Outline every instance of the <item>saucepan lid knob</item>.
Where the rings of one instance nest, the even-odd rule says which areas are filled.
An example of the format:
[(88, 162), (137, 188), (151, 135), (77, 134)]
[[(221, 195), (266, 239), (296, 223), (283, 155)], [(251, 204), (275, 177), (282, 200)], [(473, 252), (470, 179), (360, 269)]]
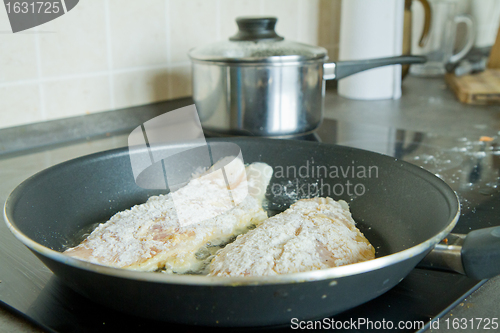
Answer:
[(277, 17), (238, 17), (236, 20), (239, 30), (235, 35), (229, 38), (229, 40), (234, 41), (258, 41), (262, 40), (271, 41), (281, 41), (285, 39), (280, 36), (275, 32), (275, 28), (277, 20)]

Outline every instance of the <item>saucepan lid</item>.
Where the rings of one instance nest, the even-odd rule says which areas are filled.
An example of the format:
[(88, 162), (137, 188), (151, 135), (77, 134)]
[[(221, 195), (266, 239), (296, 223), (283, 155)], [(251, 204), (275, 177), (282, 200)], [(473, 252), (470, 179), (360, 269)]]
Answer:
[(223, 41), (194, 48), (189, 53), (190, 58), (195, 61), (226, 63), (265, 63), (270, 62), (289, 63), (323, 59), (327, 59), (327, 52), (325, 48), (286, 40), (277, 34), (274, 29), (278, 19), (274, 17), (238, 17), (236, 21), (239, 31), (227, 41)]

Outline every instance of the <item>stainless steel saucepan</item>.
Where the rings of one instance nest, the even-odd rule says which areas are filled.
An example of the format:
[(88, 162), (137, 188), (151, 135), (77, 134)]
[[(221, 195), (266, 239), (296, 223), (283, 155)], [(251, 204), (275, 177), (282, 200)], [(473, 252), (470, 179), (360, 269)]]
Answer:
[(198, 110), (202, 125), (206, 131), (227, 134), (267, 136), (284, 136), (312, 132), (319, 126), (323, 116), (324, 80), (340, 79), (359, 72), (376, 67), (397, 64), (424, 63), (426, 58), (419, 56), (403, 56), (355, 61), (329, 62), (326, 49), (319, 47), (285, 40), (275, 33), (276, 18), (237, 18), (239, 30), (237, 34), (225, 41), (194, 48), (189, 53), (192, 62), (193, 84), (193, 97)]

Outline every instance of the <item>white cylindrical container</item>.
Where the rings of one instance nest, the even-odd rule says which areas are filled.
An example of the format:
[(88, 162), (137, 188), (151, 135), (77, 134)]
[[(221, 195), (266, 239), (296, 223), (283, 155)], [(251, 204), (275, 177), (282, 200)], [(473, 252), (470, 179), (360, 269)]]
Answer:
[[(404, 0), (342, 0), (339, 50), (339, 60), (356, 60), (396, 56), (401, 55), (402, 51), (404, 4)], [(372, 100), (381, 99), (398, 99), (401, 95), (401, 65), (393, 65), (365, 71), (343, 79), (338, 82), (338, 93), (342, 96), (354, 99)]]
[(475, 35), (475, 40), (474, 47), (485, 47), (493, 45), (495, 41), (498, 29), (500, 16), (500, 1), (496, 0), (472, 0), (471, 7), (471, 14), (474, 19), (474, 23), (476, 24)]

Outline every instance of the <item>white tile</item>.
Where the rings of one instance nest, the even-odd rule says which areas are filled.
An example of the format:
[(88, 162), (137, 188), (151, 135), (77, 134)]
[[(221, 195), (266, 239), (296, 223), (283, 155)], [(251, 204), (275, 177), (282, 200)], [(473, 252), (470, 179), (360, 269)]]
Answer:
[(114, 92), (115, 107), (120, 108), (145, 104), (164, 100), (168, 99), (168, 94), (169, 90), (168, 83), (168, 70), (166, 69), (159, 69), (143, 71), (136, 71), (124, 73), (114, 74)]
[(170, 0), (169, 7), (169, 14), (168, 18), (170, 26), (170, 50), (172, 63), (189, 61), (187, 53), (192, 48), (217, 41), (217, 0)]
[(181, 66), (174, 66), (170, 67), (168, 71), (169, 91), (169, 99), (181, 98), (182, 97), (192, 96), (192, 88), (191, 65), (183, 65)]
[(0, 82), (36, 79), (37, 75), (35, 43), (35, 35), (32, 33), (20, 33), (12, 34), (6, 11), (0, 8)]
[(40, 51), (42, 68), (41, 73), (43, 77), (73, 74), (107, 70), (107, 53), (105, 33), (105, 18), (104, 1), (100, 0), (87, 0), (85, 1), (80, 1), (71, 11), (60, 17), (41, 26), (40, 29), (44, 31), (54, 31), (54, 33), (39, 33)]
[(236, 1), (232, 0), (220, 0), (220, 20), (221, 34), (222, 40), (226, 40), (231, 36), (237, 33), (238, 29), (235, 19), (240, 16), (260, 16), (260, 5), (259, 1), (251, 0), (240, 0)]
[(108, 76), (102, 76), (70, 79), (53, 82), (44, 83), (43, 87), (45, 106), (45, 112), (48, 120), (55, 119), (64, 118), (92, 113), (102, 111), (108, 111), (111, 107), (110, 101), (111, 95), (109, 88)]
[(167, 62), (167, 56), (165, 0), (146, 0), (142, 1), (132, 0), (110, 0), (109, 12), (110, 14), (110, 30), (112, 49), (113, 68), (119, 68), (138, 67), (142, 66), (155, 65)]
[(32, 84), (28, 85), (17, 85), (0, 87), (0, 128), (4, 128), (14, 126), (30, 123), (42, 121), (43, 119), (40, 107), (39, 89), (37, 84)]
[(298, 37), (298, 26), (297, 24), (299, 12), (299, 0), (272, 0), (270, 1), (264, 1), (264, 6), (262, 14), (268, 16), (274, 16), (278, 18), (278, 21), (276, 27), (276, 32), (281, 36), (288, 40), (293, 41), (297, 41)]

